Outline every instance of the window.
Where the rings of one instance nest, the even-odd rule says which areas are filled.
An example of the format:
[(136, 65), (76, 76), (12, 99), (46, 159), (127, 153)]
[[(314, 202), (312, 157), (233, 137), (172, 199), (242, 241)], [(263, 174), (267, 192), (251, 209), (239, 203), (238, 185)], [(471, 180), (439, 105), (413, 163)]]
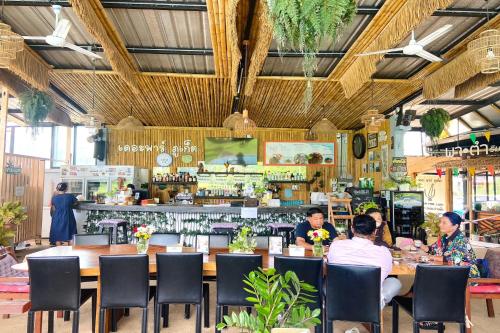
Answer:
[(427, 156), (428, 154), (426, 148), (426, 146), (428, 139), (424, 132), (417, 131), (408, 131), (404, 133), (404, 137), (403, 141), (405, 146), (403, 147), (405, 156)]
[(453, 119), (451, 120), (450, 120), (446, 128), (446, 130), (450, 136), (466, 133), (471, 131), (471, 128), (468, 126), (462, 121), (458, 119)]
[(37, 132), (33, 132), (31, 127), (16, 127), (14, 130), (14, 146), (13, 153), (16, 154), (31, 156), (50, 159), (51, 155), (52, 127), (38, 127)]
[(68, 139), (67, 133), (68, 127), (57, 126), (53, 128), (53, 139), (52, 162), (52, 168), (58, 168), (68, 163), (66, 161), (67, 145), (67, 137)]
[(453, 188), (453, 211), (461, 212), (465, 211), (467, 199), (466, 192), (467, 188), (466, 186), (467, 178), (462, 175), (452, 176)]
[(73, 157), (75, 165), (96, 165), (96, 159), (93, 157), (94, 153), (94, 143), (88, 141), (88, 137), (95, 134), (95, 128), (88, 128), (81, 126), (75, 126), (74, 129), (74, 148)]
[(500, 200), (500, 174), (496, 173), (492, 175), (486, 172), (478, 173), (474, 176), (474, 201), (477, 202), (496, 201)]
[(5, 153), (11, 153), (11, 143), (12, 127), (7, 127), (6, 129), (5, 146)]

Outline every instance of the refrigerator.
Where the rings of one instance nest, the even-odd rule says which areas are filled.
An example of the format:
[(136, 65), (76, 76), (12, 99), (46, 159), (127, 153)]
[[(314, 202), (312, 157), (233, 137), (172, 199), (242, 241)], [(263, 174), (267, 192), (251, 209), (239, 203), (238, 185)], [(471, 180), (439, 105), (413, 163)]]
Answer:
[(132, 166), (115, 166), (104, 165), (100, 166), (65, 166), (61, 167), (61, 181), (68, 182), (68, 193), (74, 194), (75, 196), (82, 195), (84, 200), (95, 201), (98, 194), (105, 195), (110, 192), (114, 193), (118, 191), (120, 187), (126, 187), (127, 184), (133, 184), (137, 189), (141, 189), (141, 184), (149, 184), (149, 170), (139, 168)]
[(424, 221), (424, 195), (422, 191), (390, 191), (390, 207), (391, 225), (395, 236), (415, 238), (417, 237), (417, 229)]

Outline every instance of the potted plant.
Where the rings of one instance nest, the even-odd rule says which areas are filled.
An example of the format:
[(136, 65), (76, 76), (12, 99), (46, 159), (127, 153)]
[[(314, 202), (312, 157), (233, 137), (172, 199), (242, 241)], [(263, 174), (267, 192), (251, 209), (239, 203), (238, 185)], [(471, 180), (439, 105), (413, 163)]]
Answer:
[(334, 40), (339, 36), (342, 29), (351, 22), (356, 12), (356, 0), (326, 0), (322, 1), (310, 0), (268, 0), (267, 3), (269, 20), (273, 29), (273, 33), (274, 37), (277, 42), (278, 51), (281, 55), (283, 51), (292, 50), (299, 51), (303, 56), (303, 60), (302, 64), (304, 75), (307, 80), (304, 96), (304, 109), (307, 110), (312, 102), (312, 84), (311, 80), (317, 67), (316, 55), (319, 51), (321, 43), (325, 37), (329, 37)]
[[(295, 273), (290, 270), (283, 275), (278, 274), (275, 269), (271, 268), (265, 271), (259, 267), (259, 270), (250, 272), (243, 281), (248, 286), (244, 289), (249, 293), (248, 301), (254, 304), (256, 315), (250, 314), (245, 311), (238, 313), (233, 313), (229, 316), (224, 316), (222, 323), (216, 323), (219, 330), (229, 327), (234, 327), (239, 328), (239, 332), (253, 333), (257, 332), (262, 333), (270, 333), (273, 328), (282, 328), (281, 332), (297, 332), (295, 329), (300, 328), (309, 329), (321, 323), (320, 317), (321, 313), (320, 309), (311, 310), (306, 304), (315, 303), (312, 299), (317, 290), (312, 286), (306, 283), (300, 281)], [(286, 331), (286, 327), (294, 330)]]
[(43, 92), (36, 90), (31, 90), (23, 93), (19, 96), (20, 108), (23, 113), (25, 121), (34, 128), (35, 132), (37, 126), (46, 119), (53, 107), (53, 101), (51, 97), (47, 94)]
[(420, 227), (425, 230), (427, 237), (427, 244), (432, 244), (437, 240), (440, 235), (440, 227), (439, 229), (440, 218), (438, 214), (434, 213), (426, 213), (424, 222)]
[(253, 254), (256, 247), (256, 243), (255, 239), (251, 239), (249, 236), (251, 232), (251, 227), (243, 227), (229, 246), (229, 253), (236, 253)]
[(448, 112), (442, 108), (432, 108), (425, 113), (420, 120), (420, 122), (424, 131), (433, 141), (435, 143), (440, 136), (445, 127), (450, 120), (450, 116)]
[(411, 182), (411, 178), (409, 177), (403, 177), (398, 183), (398, 187), (400, 191), (408, 191), (410, 190)]
[(386, 190), (390, 190), (394, 191), (398, 189), (398, 185), (394, 180), (390, 179), (383, 182), (383, 188)]
[(358, 206), (355, 210), (355, 213), (356, 215), (363, 214), (369, 209), (371, 208), (380, 209), (378, 205), (374, 202), (372, 201), (368, 201), (370, 202), (364, 202), (359, 205)]
[(13, 202), (4, 202), (0, 207), (0, 245), (5, 246), (11, 246), (13, 242), (13, 238), (15, 237), (18, 225), (27, 220), (28, 216), (25, 209), (19, 201)]

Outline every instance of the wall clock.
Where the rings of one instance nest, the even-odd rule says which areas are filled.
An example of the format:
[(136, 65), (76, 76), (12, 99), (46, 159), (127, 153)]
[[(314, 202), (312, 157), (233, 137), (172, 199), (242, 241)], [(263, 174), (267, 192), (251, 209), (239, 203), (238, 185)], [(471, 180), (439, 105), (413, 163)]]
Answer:
[(358, 133), (354, 135), (352, 142), (352, 148), (353, 154), (356, 159), (361, 159), (365, 156), (366, 148), (366, 140), (364, 136), (364, 135)]
[(156, 159), (158, 165), (162, 167), (167, 167), (171, 165), (172, 163), (172, 157), (170, 154), (164, 153), (162, 153), (158, 155)]

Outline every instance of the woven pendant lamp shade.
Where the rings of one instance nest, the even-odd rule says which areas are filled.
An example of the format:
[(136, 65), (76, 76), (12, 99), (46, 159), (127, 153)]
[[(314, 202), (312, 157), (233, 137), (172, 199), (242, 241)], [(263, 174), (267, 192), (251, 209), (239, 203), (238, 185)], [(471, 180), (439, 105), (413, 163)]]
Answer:
[(312, 126), (311, 131), (312, 133), (317, 134), (330, 134), (335, 131), (337, 130), (337, 128), (331, 121), (326, 118), (323, 118)]
[(23, 51), (23, 46), (24, 42), (22, 37), (12, 31), (10, 26), (1, 22), (0, 23), (0, 68), (5, 68), (9, 67), (11, 60), (15, 59), (17, 52)]
[(235, 124), (238, 119), (242, 118), (242, 114), (238, 112), (234, 112), (236, 113), (233, 113), (226, 118), (223, 123), (223, 127), (230, 130), (234, 130), (234, 128)]
[(141, 121), (140, 121), (136, 118), (132, 116), (128, 116), (128, 117), (122, 119), (115, 127), (115, 129), (122, 130), (136, 131), (140, 131), (144, 130), (144, 126)]
[(248, 110), (245, 109), (241, 118), (237, 119), (234, 126), (234, 133), (236, 137), (252, 137), (255, 133), (255, 131), (257, 127), (255, 122), (248, 117)]
[(374, 109), (369, 109), (366, 114), (361, 117), (361, 120), (365, 125), (367, 129), (368, 133), (377, 133), (381, 125), (384, 118), (384, 116), (383, 115), (378, 113), (378, 110)]
[(483, 32), (479, 35), (480, 36), (468, 44), (468, 51), (474, 59), (480, 65), (481, 73), (486, 74), (492, 74), (500, 72), (500, 31), (496, 29), (491, 29)]

